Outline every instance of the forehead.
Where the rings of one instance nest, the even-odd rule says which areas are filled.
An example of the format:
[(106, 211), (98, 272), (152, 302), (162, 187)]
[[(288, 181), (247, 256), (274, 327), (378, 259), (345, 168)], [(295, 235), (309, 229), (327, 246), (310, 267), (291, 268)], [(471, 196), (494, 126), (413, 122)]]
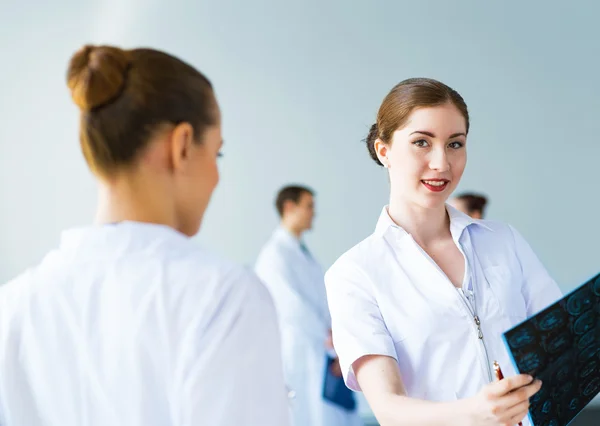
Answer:
[(313, 203), (314, 198), (313, 195), (307, 192), (303, 191), (300, 196), (299, 201), (299, 203), (305, 203), (303, 204)]
[(220, 146), (222, 143), (221, 127), (222, 126), (218, 125), (208, 127), (204, 130), (203, 139), (204, 143), (209, 145)]
[(452, 104), (449, 103), (440, 106), (417, 108), (411, 113), (403, 129), (398, 129), (410, 133), (414, 131), (431, 131), (435, 133), (445, 134), (466, 133), (466, 120), (460, 111)]

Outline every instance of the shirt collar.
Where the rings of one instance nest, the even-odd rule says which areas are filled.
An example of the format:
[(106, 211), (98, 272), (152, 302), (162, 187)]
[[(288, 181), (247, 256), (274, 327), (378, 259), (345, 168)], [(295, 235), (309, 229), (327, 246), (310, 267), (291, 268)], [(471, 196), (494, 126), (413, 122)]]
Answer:
[(101, 250), (105, 247), (114, 254), (115, 247), (125, 250), (145, 250), (150, 249), (154, 246), (169, 241), (180, 243), (191, 238), (166, 225), (128, 221), (123, 221), (116, 223), (95, 225), (70, 229), (62, 232), (61, 237), (60, 248), (67, 251), (82, 252), (87, 249), (94, 250)]
[(303, 243), (303, 240), (298, 238), (282, 225), (280, 225), (274, 232), (275, 237), (291, 245), (300, 247)]
[[(484, 221), (472, 218), (468, 215), (460, 211), (454, 207), (446, 203), (446, 209), (450, 219), (450, 226), (452, 235), (458, 240), (463, 231), (469, 226), (474, 225), (480, 226), (490, 231), (493, 231)], [(388, 207), (387, 205), (383, 208), (376, 226), (375, 233), (376, 235), (383, 236), (391, 228), (399, 230), (402, 237), (409, 234), (392, 220), (388, 212)]]

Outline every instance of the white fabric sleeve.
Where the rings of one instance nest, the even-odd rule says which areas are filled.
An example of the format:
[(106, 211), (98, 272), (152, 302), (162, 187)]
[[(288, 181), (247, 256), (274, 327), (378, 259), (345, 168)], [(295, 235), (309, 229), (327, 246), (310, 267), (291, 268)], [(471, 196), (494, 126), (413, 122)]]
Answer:
[(351, 262), (338, 260), (336, 264), (327, 272), (325, 278), (329, 308), (331, 314), (334, 346), (338, 356), (346, 384), (352, 390), (361, 391), (352, 368), (353, 363), (362, 357), (368, 355), (382, 355), (391, 357), (397, 360), (397, 354), (391, 337), (383, 319), (369, 280), (365, 274)]
[(557, 284), (551, 277), (539, 259), (530, 246), (520, 233), (511, 226), (509, 226), (514, 239), (515, 251), (521, 267), (523, 280), (521, 290), (526, 302), (527, 315), (532, 316), (558, 300), (563, 296), (561, 291)]
[(185, 426), (210, 425), (234, 426), (243, 424), (266, 426), (289, 426), (289, 410), (287, 392), (284, 382), (279, 333), (275, 310), (270, 295), (254, 274), (248, 271), (242, 276), (236, 278), (236, 282), (221, 300), (214, 300), (215, 312), (210, 319), (199, 326), (196, 333), (192, 333), (187, 345), (189, 362), (184, 363), (185, 367), (180, 372), (183, 383), (178, 402), (180, 409), (180, 424)]

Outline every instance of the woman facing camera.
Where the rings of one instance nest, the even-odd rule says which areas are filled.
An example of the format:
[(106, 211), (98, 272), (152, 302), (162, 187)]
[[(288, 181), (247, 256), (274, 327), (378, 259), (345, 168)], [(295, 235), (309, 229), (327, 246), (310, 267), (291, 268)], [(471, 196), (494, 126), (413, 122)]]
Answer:
[[(508, 224), (473, 219), (445, 203), (460, 181), (466, 165), (469, 127), (469, 115), (463, 98), (454, 90), (442, 83), (429, 79), (410, 79), (400, 83), (385, 97), (366, 141), (371, 158), (388, 170), (390, 185), (389, 204), (383, 208), (374, 233), (339, 258), (325, 275), (335, 346), (348, 387), (363, 391), (381, 425), (469, 425), (484, 426), (515, 425), (524, 419), (528, 411), (528, 399), (540, 389), (541, 383), (523, 375), (515, 375), (500, 336), (504, 331), (560, 298), (560, 291), (522, 236)], [(495, 382), (492, 367), (494, 360), (498, 360), (508, 378)]]

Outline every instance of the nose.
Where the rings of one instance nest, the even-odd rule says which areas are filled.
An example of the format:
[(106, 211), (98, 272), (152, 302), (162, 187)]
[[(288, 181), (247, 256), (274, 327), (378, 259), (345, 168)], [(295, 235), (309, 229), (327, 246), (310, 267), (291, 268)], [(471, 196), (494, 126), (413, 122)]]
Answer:
[(431, 151), (429, 162), (429, 167), (431, 170), (435, 170), (439, 172), (444, 172), (449, 171), (450, 167), (447, 154), (445, 148), (439, 147)]

